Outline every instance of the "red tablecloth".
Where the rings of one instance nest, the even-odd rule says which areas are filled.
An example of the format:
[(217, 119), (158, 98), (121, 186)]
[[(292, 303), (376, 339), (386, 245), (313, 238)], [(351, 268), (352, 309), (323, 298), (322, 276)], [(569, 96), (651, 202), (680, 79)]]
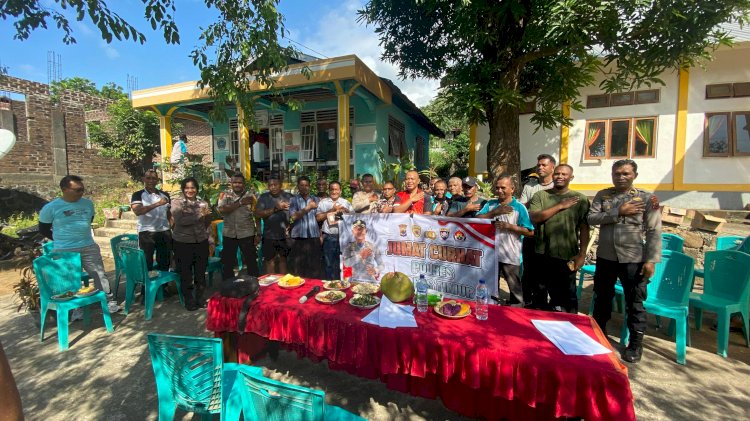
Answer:
[[(415, 313), (419, 328), (384, 328), (360, 321), (372, 310), (361, 310), (347, 304), (352, 292), (347, 291), (347, 299), (335, 305), (320, 304), (313, 299), (304, 304), (298, 304), (299, 298), (321, 281), (308, 280), (303, 287), (293, 290), (284, 290), (275, 285), (264, 287), (250, 307), (245, 331), (285, 344), (302, 356), (316, 360), (327, 359), (330, 367), (368, 378), (379, 378), (391, 388), (429, 398), (440, 397), (446, 407), (468, 416), (492, 419), (550, 418), (568, 416), (581, 416), (587, 420), (634, 420), (633, 399), (626, 370), (614, 353), (596, 356), (565, 356), (531, 324), (531, 320), (567, 320), (609, 348), (608, 342), (590, 317), (535, 311), (490, 305), (489, 320), (480, 322), (472, 316), (458, 320), (445, 319), (433, 313)], [(238, 317), (243, 300), (213, 295), (208, 304), (207, 329), (217, 333), (236, 332)], [(252, 335), (240, 335), (238, 345), (241, 360), (244, 345), (250, 345)]]

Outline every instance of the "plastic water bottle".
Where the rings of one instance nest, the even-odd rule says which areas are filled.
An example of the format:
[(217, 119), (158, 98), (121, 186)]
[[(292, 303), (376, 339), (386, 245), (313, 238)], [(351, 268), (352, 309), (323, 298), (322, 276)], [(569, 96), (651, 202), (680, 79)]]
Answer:
[(476, 304), (475, 311), (476, 318), (479, 320), (488, 320), (488, 309), (489, 293), (486, 284), (484, 280), (480, 280), (475, 293)]
[(424, 274), (421, 274), (416, 284), (416, 298), (417, 308), (419, 312), (427, 312), (428, 308), (428, 285), (426, 280)]

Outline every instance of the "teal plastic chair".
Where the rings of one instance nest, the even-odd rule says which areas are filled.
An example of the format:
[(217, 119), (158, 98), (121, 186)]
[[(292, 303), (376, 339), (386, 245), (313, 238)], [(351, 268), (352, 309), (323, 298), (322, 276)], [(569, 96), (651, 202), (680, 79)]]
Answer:
[[(53, 252), (54, 248), (54, 241), (48, 241), (42, 245), (42, 255), (44, 256), (48, 255)], [(80, 277), (81, 281), (85, 286), (89, 286), (90, 276), (82, 268), (81, 270)]]
[(68, 350), (68, 311), (78, 308), (82, 308), (84, 313), (84, 322), (87, 326), (91, 320), (89, 305), (99, 303), (101, 307), (105, 325), (108, 332), (114, 332), (105, 292), (99, 291), (87, 297), (76, 297), (65, 301), (53, 299), (52, 296), (71, 291), (77, 291), (81, 286), (80, 274), (81, 270), (80, 253), (51, 253), (45, 256), (41, 256), (33, 261), (33, 267), (38, 282), (40, 295), (40, 341), (44, 340), (45, 323), (48, 310), (56, 310), (57, 316), (58, 340), (60, 351)]
[[(647, 298), (644, 304), (646, 311), (659, 317), (664, 317), (672, 319), (668, 333), (675, 336), (676, 348), (676, 361), (680, 364), (686, 364), (686, 346), (690, 346), (690, 340), (688, 326), (689, 296), (693, 283), (694, 258), (679, 252), (664, 250), (661, 262), (655, 264), (655, 271), (647, 286)], [(629, 333), (626, 323), (623, 323), (621, 333), (621, 344), (627, 345), (629, 340)]]
[(716, 250), (734, 250), (738, 249), (740, 245), (745, 239), (745, 237), (739, 236), (722, 236), (716, 238)]
[[(585, 274), (594, 277), (596, 265), (583, 265), (579, 271), (579, 276), (577, 290), (577, 294), (579, 301), (581, 298), (583, 287), (584, 278)], [(615, 294), (613, 300), (616, 308), (619, 313), (623, 313), (625, 308), (624, 299), (624, 293), (622, 287), (618, 279), (615, 284)], [(588, 314), (593, 316), (593, 310), (596, 296), (594, 295), (591, 300)]]
[(113, 291), (114, 297), (117, 299), (121, 277), (125, 274), (124, 270), (124, 266), (120, 252), (120, 248), (123, 247), (138, 248), (138, 234), (121, 234), (110, 239), (110, 244), (115, 264), (114, 290)]
[(743, 331), (746, 344), (750, 348), (750, 342), (748, 316), (748, 299), (750, 295), (750, 254), (732, 250), (710, 251), (705, 256), (705, 263), (704, 290), (703, 294), (691, 293), (689, 303), (694, 310), (696, 330), (701, 330), (703, 310), (715, 312), (718, 319), (717, 334), (717, 354), (726, 358), (727, 352), (731, 316), (736, 313), (740, 313), (743, 321)]
[(746, 237), (740, 244), (737, 249), (737, 251), (744, 252), (742, 253), (750, 254), (750, 237)]
[(234, 387), (225, 405), (225, 411), (223, 419), (233, 421), (238, 420), (241, 411), (245, 421), (283, 421), (287, 420), (304, 421), (365, 420), (339, 407), (325, 404), (325, 393), (321, 391), (276, 381), (263, 376), (261, 367), (238, 365), (236, 369), (236, 378)]
[(235, 382), (235, 370), (226, 370), (223, 363), (221, 339), (179, 336), (150, 333), (148, 337), (149, 350), (155, 377), (159, 404), (159, 420), (173, 420), (177, 408), (200, 415), (203, 420), (212, 420), (212, 414), (220, 414), (224, 405), (223, 400), (227, 397)]
[(127, 279), (126, 286), (126, 297), (124, 311), (126, 316), (134, 299), (137, 284), (144, 284), (146, 295), (144, 300), (145, 308), (145, 319), (149, 321), (152, 317), (154, 304), (158, 293), (161, 286), (172, 281), (176, 283), (179, 295), (180, 302), (184, 305), (184, 299), (180, 285), (180, 278), (176, 273), (161, 271), (154, 271), (159, 273), (155, 277), (150, 277), (146, 268), (146, 264), (144, 252), (140, 249), (128, 247), (121, 247), (120, 251), (123, 261), (125, 274)]
[(678, 235), (669, 233), (662, 233), (662, 250), (676, 251), (682, 253), (684, 249), (684, 239)]

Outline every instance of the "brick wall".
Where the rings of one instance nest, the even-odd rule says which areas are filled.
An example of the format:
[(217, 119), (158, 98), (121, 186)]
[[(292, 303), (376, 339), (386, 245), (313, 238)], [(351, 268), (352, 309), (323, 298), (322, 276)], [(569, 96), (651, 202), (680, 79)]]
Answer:
[(54, 170), (54, 158), (52, 144), (53, 111), (60, 112), (64, 121), (65, 153), (67, 173), (80, 175), (90, 184), (106, 184), (127, 179), (127, 175), (120, 164), (119, 160), (101, 157), (96, 149), (86, 149), (85, 111), (90, 110), (104, 110), (111, 100), (106, 99), (75, 91), (64, 91), (60, 96), (59, 104), (52, 104), (48, 85), (9, 76), (1, 76), (0, 81), (0, 91), (8, 91), (25, 95), (25, 101), (14, 100), (11, 104), (17, 128), (15, 147), (0, 162), (0, 186), (50, 184), (55, 187), (59, 181)]
[[(185, 119), (175, 118), (173, 122), (183, 124), (183, 129), (178, 133), (173, 133), (176, 138), (179, 134), (184, 133), (188, 138), (187, 146), (189, 154), (204, 154), (203, 161), (206, 165), (210, 165), (213, 161), (212, 129), (208, 123)], [(161, 162), (161, 156), (158, 152), (154, 159), (154, 162)]]

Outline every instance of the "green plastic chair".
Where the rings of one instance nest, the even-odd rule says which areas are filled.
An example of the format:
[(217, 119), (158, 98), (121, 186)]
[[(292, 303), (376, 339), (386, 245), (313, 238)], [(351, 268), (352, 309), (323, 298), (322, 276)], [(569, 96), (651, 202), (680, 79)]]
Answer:
[(738, 249), (740, 245), (745, 239), (745, 237), (739, 236), (721, 236), (716, 238), (716, 250), (734, 250)]
[(750, 237), (746, 237), (740, 244), (737, 249), (737, 251), (744, 252), (742, 253), (750, 254)]
[(748, 313), (748, 299), (750, 295), (750, 254), (732, 250), (710, 251), (705, 256), (704, 294), (690, 293), (689, 305), (694, 309), (696, 330), (701, 330), (703, 310), (714, 312), (718, 315), (717, 338), (717, 354), (727, 358), (727, 352), (731, 314), (740, 313), (743, 320), (743, 331), (746, 344), (750, 348)]
[[(42, 245), (42, 255), (44, 256), (48, 255), (53, 252), (54, 248), (54, 241), (48, 241)], [(87, 272), (81, 269), (80, 277), (81, 281), (85, 286), (89, 286), (90, 277)]]
[(223, 363), (221, 339), (179, 336), (150, 333), (148, 337), (149, 350), (155, 377), (159, 404), (159, 420), (173, 420), (177, 408), (200, 415), (203, 420), (212, 420), (212, 414), (221, 414), (224, 401), (235, 382), (235, 373), (234, 369), (226, 370)]
[[(646, 311), (659, 317), (665, 317), (674, 320), (670, 323), (669, 334), (675, 336), (676, 348), (676, 360), (679, 364), (686, 365), (686, 345), (690, 346), (690, 339), (688, 327), (689, 297), (693, 282), (694, 259), (680, 252), (665, 250), (662, 255), (662, 260), (655, 265), (655, 271), (647, 286), (647, 298), (644, 304)], [(621, 330), (621, 344), (627, 345), (629, 340), (629, 332), (625, 321)]]
[(364, 420), (364, 419), (339, 407), (325, 404), (325, 393), (321, 391), (276, 381), (263, 376), (261, 367), (237, 365), (235, 385), (225, 405), (225, 411), (223, 419), (233, 421), (239, 419), (240, 411), (246, 421), (283, 421), (287, 420), (304, 421)]
[(75, 297), (65, 301), (53, 299), (52, 296), (71, 291), (77, 291), (81, 286), (80, 274), (81, 270), (81, 261), (79, 253), (51, 253), (45, 256), (41, 256), (33, 261), (33, 267), (38, 282), (40, 295), (40, 341), (44, 340), (45, 323), (48, 310), (56, 310), (57, 316), (58, 340), (60, 351), (67, 350), (69, 346), (68, 341), (68, 311), (78, 308), (82, 308), (84, 313), (84, 322), (87, 326), (91, 320), (89, 305), (98, 303), (101, 305), (104, 322), (108, 332), (114, 332), (105, 292), (99, 291), (85, 297)]
[(121, 234), (110, 239), (110, 244), (115, 264), (114, 290), (113, 293), (116, 300), (118, 294), (121, 276), (124, 275), (124, 266), (120, 252), (120, 248), (123, 247), (138, 248), (138, 234)]
[(126, 295), (125, 306), (123, 312), (127, 315), (134, 298), (137, 284), (142, 284), (145, 286), (146, 294), (144, 302), (145, 306), (145, 319), (149, 321), (152, 317), (154, 303), (161, 286), (172, 281), (176, 283), (179, 295), (180, 302), (184, 305), (184, 298), (180, 286), (180, 277), (175, 273), (163, 271), (154, 271), (159, 273), (155, 277), (150, 277), (146, 268), (145, 256), (143, 250), (129, 247), (121, 247), (120, 250), (123, 261), (125, 274), (127, 279), (126, 286)]
[(669, 233), (662, 233), (662, 250), (676, 251), (682, 253), (684, 248), (684, 239), (678, 235)]

